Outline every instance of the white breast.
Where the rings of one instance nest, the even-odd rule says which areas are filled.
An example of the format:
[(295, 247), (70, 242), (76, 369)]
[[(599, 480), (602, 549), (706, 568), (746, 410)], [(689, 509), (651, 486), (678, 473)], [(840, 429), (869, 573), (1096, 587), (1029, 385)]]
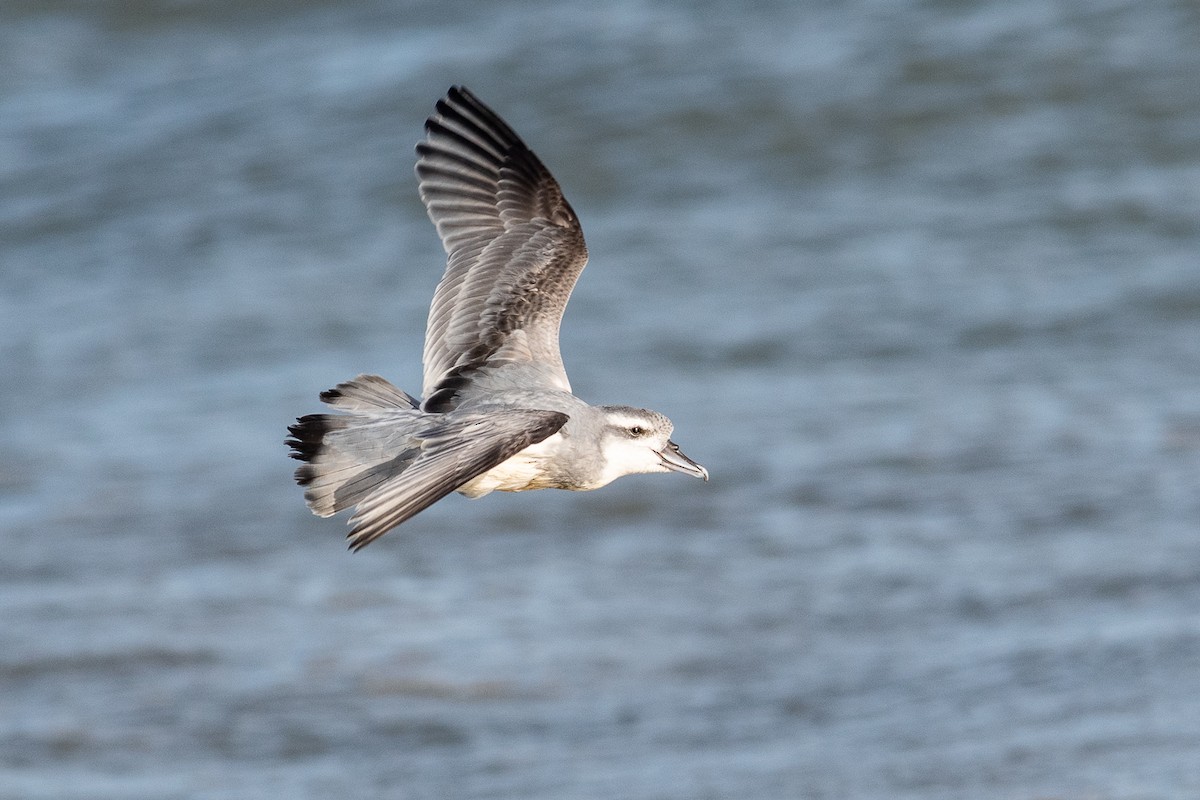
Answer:
[(477, 498), (496, 490), (513, 492), (547, 488), (552, 488), (544, 466), (546, 460), (552, 458), (562, 441), (562, 434), (556, 433), (547, 439), (524, 449), (505, 461), (460, 487), (457, 491), (470, 498)]

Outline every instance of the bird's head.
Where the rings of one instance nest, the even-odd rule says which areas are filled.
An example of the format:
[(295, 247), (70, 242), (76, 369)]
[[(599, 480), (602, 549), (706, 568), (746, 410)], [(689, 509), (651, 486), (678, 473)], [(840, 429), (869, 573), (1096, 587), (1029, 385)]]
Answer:
[(669, 439), (674, 427), (669, 419), (658, 412), (626, 406), (602, 406), (604, 424), (601, 440), (601, 451), (604, 458), (604, 484), (624, 475), (675, 471), (708, 480), (708, 471), (680, 451), (679, 447)]

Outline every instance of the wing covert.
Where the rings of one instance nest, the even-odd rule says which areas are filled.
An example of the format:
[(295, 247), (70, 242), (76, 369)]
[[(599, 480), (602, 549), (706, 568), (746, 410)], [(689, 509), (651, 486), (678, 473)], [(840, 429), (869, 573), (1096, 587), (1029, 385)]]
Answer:
[(550, 437), (566, 423), (568, 415), (555, 411), (515, 409), (502, 410), (439, 421), (417, 435), (420, 451), (400, 473), (380, 484), (358, 501), (349, 521), (353, 526), (347, 537), (353, 550), (360, 549), (445, 496), (529, 446)]

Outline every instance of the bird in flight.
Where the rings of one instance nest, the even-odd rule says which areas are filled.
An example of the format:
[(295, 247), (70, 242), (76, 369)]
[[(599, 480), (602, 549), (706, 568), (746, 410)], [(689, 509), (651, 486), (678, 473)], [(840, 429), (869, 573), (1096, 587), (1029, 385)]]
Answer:
[(588, 255), (580, 223), (553, 176), (519, 137), (497, 114), (465, 88), (455, 85), (439, 103), (416, 150), (420, 196), (448, 254), (447, 266), (432, 300), (424, 345), (422, 401), (375, 375), (362, 375), (321, 393), (320, 400), (340, 413), (304, 415), (289, 427), (291, 456), (303, 462), (294, 473), (312, 512), (325, 518), (353, 506), (348, 541), (356, 551), (455, 490), (473, 499), (492, 492), (553, 488), (582, 491), (597, 489), (624, 475), (673, 471), (708, 480), (708, 472), (670, 440), (674, 425), (659, 412), (623, 405), (590, 405), (573, 395), (559, 351), (558, 333), (565, 306)]

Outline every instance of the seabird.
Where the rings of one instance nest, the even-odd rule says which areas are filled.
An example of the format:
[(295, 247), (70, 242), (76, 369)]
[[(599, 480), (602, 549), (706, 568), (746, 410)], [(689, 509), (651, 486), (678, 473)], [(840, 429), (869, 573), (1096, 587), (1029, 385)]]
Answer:
[(559, 351), (558, 333), (565, 305), (588, 256), (580, 223), (549, 170), (497, 114), (463, 86), (451, 87), (425, 125), (426, 137), (416, 146), (420, 196), (449, 256), (430, 308), (424, 348), (421, 402), (376, 375), (362, 375), (319, 394), (322, 401), (340, 413), (304, 415), (289, 427), (291, 456), (304, 462), (294, 473), (311, 511), (324, 518), (354, 506), (348, 538), (351, 549), (358, 550), (455, 490), (473, 499), (492, 492), (542, 489), (595, 490), (627, 474), (675, 471), (708, 480), (708, 472), (671, 442), (672, 422), (659, 412), (622, 405), (592, 406), (573, 395)]

